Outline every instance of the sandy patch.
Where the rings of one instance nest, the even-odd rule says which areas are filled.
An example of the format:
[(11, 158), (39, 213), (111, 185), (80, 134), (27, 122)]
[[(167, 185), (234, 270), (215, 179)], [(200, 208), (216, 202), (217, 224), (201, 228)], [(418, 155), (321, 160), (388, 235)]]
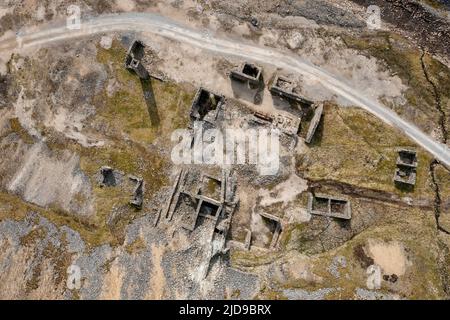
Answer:
[(119, 300), (121, 297), (121, 291), (123, 280), (123, 273), (118, 263), (118, 259), (115, 259), (110, 268), (109, 272), (105, 275), (104, 279), (104, 283), (102, 293), (99, 299), (106, 300)]
[(295, 174), (291, 174), (289, 178), (283, 182), (274, 187), (272, 190), (262, 189), (258, 192), (261, 197), (260, 205), (265, 206), (269, 206), (276, 203), (282, 202), (284, 207), (290, 202), (295, 200), (298, 195), (307, 190), (307, 181), (299, 177)]
[(115, 0), (116, 4), (119, 10), (126, 11), (126, 12), (131, 11), (135, 9), (135, 2), (132, 0)]
[(370, 239), (368, 241), (368, 253), (374, 260), (375, 264), (379, 265), (382, 269), (385, 274), (395, 274), (398, 276), (404, 275), (406, 271), (407, 267), (410, 263), (407, 258), (403, 245), (399, 242), (395, 241), (389, 242), (383, 242), (378, 240)]
[(40, 137), (39, 132), (35, 129), (34, 124), (32, 117), (35, 102), (34, 98), (33, 100), (28, 99), (24, 99), (24, 89), (23, 86), (19, 95), (17, 101), (13, 104), (16, 115), (22, 127), (25, 128), (30, 135)]
[(153, 259), (152, 262), (152, 267), (153, 265), (152, 272), (150, 282), (150, 291), (146, 299), (162, 299), (165, 291), (166, 284), (166, 280), (164, 275), (164, 271), (162, 267), (162, 259), (164, 252), (164, 248), (156, 245), (152, 243), (151, 250)]

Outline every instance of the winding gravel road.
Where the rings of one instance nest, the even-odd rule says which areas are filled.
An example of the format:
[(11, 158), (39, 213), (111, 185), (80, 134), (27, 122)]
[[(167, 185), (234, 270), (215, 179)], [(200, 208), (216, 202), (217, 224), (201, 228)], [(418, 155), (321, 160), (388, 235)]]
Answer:
[(396, 127), (429, 152), (444, 164), (450, 167), (450, 148), (434, 140), (424, 133), (420, 129), (404, 120), (385, 106), (364, 96), (365, 95), (347, 84), (341, 79), (304, 60), (297, 56), (270, 48), (246, 44), (231, 40), (217, 38), (200, 31), (191, 29), (160, 15), (148, 13), (122, 13), (111, 15), (105, 15), (89, 18), (82, 21), (82, 26), (80, 30), (70, 30), (63, 24), (30, 28), (21, 33), (19, 40), (15, 37), (4, 38), (0, 40), (0, 51), (17, 49), (18, 45), (25, 49), (29, 47), (44, 46), (53, 42), (67, 40), (95, 34), (116, 31), (127, 31), (148, 32), (172, 39), (223, 55), (228, 55), (272, 65), (276, 67), (312, 77), (320, 81), (322, 85), (356, 105), (370, 112), (385, 122)]

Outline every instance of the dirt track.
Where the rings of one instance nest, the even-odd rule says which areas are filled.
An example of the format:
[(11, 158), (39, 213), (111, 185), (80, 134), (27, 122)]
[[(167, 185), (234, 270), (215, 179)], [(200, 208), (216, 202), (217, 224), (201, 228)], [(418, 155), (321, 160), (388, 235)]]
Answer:
[(80, 30), (68, 30), (63, 22), (56, 26), (44, 26), (23, 32), (18, 43), (17, 37), (8, 37), (0, 40), (0, 51), (14, 50), (21, 46), (22, 49), (47, 45), (54, 42), (83, 37), (94, 34), (116, 31), (136, 31), (152, 33), (220, 54), (233, 56), (269, 64), (301, 74), (306, 75), (321, 82), (325, 87), (375, 115), (385, 122), (398, 128), (418, 144), (428, 151), (445, 165), (450, 166), (450, 151), (448, 147), (436, 141), (421, 131), (415, 126), (402, 119), (394, 112), (376, 101), (370, 100), (361, 93), (333, 75), (296, 56), (269, 48), (261, 47), (216, 37), (209, 34), (188, 28), (160, 15), (147, 13), (125, 13), (113, 15), (104, 15), (84, 21)]

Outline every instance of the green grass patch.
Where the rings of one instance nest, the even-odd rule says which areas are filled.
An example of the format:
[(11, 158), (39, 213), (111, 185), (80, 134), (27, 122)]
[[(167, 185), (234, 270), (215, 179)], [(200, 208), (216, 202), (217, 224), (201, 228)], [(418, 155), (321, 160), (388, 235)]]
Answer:
[[(440, 115), (436, 107), (436, 103), (432, 87), (426, 78), (422, 67), (421, 60), (422, 52), (416, 48), (406, 39), (402, 36), (387, 32), (379, 32), (363, 34), (358, 37), (347, 35), (341, 35), (341, 37), (349, 48), (355, 49), (385, 62), (387, 68), (391, 73), (399, 76), (404, 84), (409, 87), (405, 93), (406, 98), (415, 110), (413, 121), (418, 125), (427, 131), (431, 131), (438, 122)], [(435, 59), (430, 54), (425, 54), (424, 58), (425, 66), (430, 77), (436, 85), (443, 101), (450, 99), (450, 70), (446, 66)], [(407, 118), (411, 118), (411, 110), (405, 109), (398, 106), (389, 106), (395, 111)], [(448, 115), (450, 111), (450, 103), (444, 103), (443, 107)]]
[(416, 146), (399, 131), (387, 125), (374, 116), (359, 108), (340, 108), (334, 105), (326, 104), (324, 110), (323, 118), (310, 149), (298, 158), (298, 170), (311, 180), (332, 180), (350, 184), (355, 186), (394, 193), (403, 196), (411, 193), (397, 188), (393, 180), (399, 148), (412, 148), (417, 150), (419, 163), (417, 171), (417, 184), (412, 194), (423, 197), (432, 196), (432, 191), (429, 187), (429, 179), (428, 170), (431, 159), (430, 155)]
[(13, 118), (9, 120), (10, 127), (12, 131), (13, 132), (17, 133), (20, 136), (21, 140), (27, 144), (33, 144), (34, 142), (34, 140), (32, 136), (24, 129), (20, 123), (18, 118)]
[(99, 120), (105, 121), (117, 130), (128, 136), (135, 141), (153, 143), (158, 138), (167, 141), (174, 130), (186, 127), (189, 121), (189, 109), (195, 93), (194, 89), (185, 85), (161, 81), (153, 79), (141, 81), (137, 75), (125, 69), (124, 64), (126, 50), (116, 40), (108, 51), (98, 46), (97, 61), (109, 66), (108, 67), (109, 78), (118, 82), (118, 90), (108, 95), (106, 88), (96, 99)]

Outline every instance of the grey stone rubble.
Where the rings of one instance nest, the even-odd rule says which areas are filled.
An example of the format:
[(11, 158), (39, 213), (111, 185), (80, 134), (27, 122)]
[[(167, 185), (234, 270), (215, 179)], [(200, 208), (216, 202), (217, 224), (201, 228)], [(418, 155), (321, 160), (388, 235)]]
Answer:
[(274, 128), (278, 128), (284, 133), (288, 135), (295, 136), (297, 135), (300, 129), (301, 122), (301, 118), (289, 115), (282, 114), (278, 114), (274, 116), (260, 112), (254, 112), (254, 122), (262, 124), (270, 123)]

